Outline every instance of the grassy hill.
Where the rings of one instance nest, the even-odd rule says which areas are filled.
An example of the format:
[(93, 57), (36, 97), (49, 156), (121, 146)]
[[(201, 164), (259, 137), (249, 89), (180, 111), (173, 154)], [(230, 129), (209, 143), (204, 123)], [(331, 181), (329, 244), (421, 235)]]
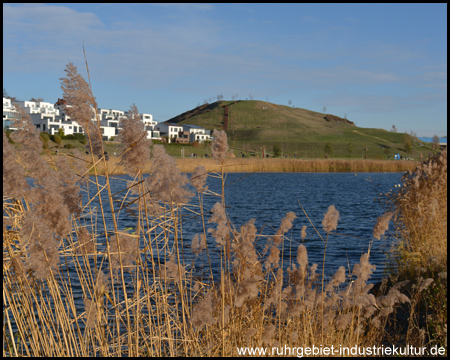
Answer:
[[(228, 127), (227, 131), (230, 147), (235, 149), (234, 153), (239, 158), (243, 152), (246, 156), (261, 156), (263, 147), (266, 154), (274, 155), (274, 147), (279, 147), (280, 156), (291, 158), (312, 159), (323, 159), (325, 155), (325, 147), (328, 143), (333, 152), (327, 154), (328, 158), (339, 159), (360, 159), (364, 158), (380, 160), (394, 159), (394, 154), (399, 153), (402, 157), (420, 160), (420, 153), (425, 160), (429, 153), (433, 152), (431, 143), (426, 143), (407, 134), (395, 133), (380, 129), (358, 127), (352, 122), (336, 116), (288, 106), (278, 105), (262, 101), (221, 101), (197, 107), (169, 120), (171, 122), (198, 125), (210, 130), (224, 128), (224, 113), (228, 108)], [(206, 154), (211, 156), (211, 150), (208, 145), (200, 144), (196, 146), (176, 144), (165, 144), (166, 150), (171, 155), (177, 157), (187, 156), (191, 153), (195, 153), (200, 157)], [(60, 146), (49, 140), (48, 144), (52, 151), (59, 149), (64, 152), (71, 152), (67, 147), (76, 148), (84, 153), (85, 149), (83, 144), (77, 140), (63, 140)], [(120, 153), (120, 143), (113, 141), (108, 141), (103, 145), (110, 156)], [(405, 138), (410, 140), (411, 148), (408, 153), (405, 145)]]
[[(225, 129), (228, 135), (230, 145), (238, 150), (238, 154), (242, 151), (247, 154), (260, 154), (265, 146), (266, 152), (273, 153), (274, 146), (279, 148), (284, 156), (303, 158), (323, 158), (325, 154), (325, 147), (328, 143), (333, 152), (327, 154), (329, 158), (361, 158), (386, 159), (390, 156), (392, 160), (395, 153), (399, 153), (403, 157), (420, 158), (420, 152), (425, 159), (431, 150), (431, 145), (409, 135), (401, 133), (394, 133), (381, 129), (356, 127), (353, 122), (333, 115), (316, 112), (300, 108), (294, 108), (262, 101), (220, 101), (210, 104), (205, 104), (169, 120), (169, 122), (198, 125), (210, 130), (217, 129)], [(225, 111), (228, 111), (228, 125), (224, 120)], [(405, 144), (405, 140), (409, 141), (411, 145), (409, 152)]]

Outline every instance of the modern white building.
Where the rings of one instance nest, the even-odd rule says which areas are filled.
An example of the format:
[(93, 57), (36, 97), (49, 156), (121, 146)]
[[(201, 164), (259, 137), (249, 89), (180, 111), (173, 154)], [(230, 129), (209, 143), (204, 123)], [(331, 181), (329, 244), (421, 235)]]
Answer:
[(30, 115), (33, 114), (38, 114), (40, 113), (44, 114), (59, 115), (59, 109), (56, 109), (53, 104), (47, 102), (39, 101), (40, 102), (34, 101), (17, 101), (17, 103), (27, 111)]
[(160, 122), (162, 123), (158, 123), (155, 127), (160, 133), (160, 137), (167, 136), (168, 138), (168, 143), (171, 143), (172, 140), (176, 140), (179, 136), (179, 132), (183, 132), (183, 128), (181, 125), (165, 122)]
[[(59, 99), (55, 104), (39, 101), (18, 101), (17, 103), (24, 108), (30, 116), (33, 123), (40, 131), (47, 132), (52, 135), (57, 133), (61, 127), (66, 135), (70, 135), (79, 133), (84, 134), (84, 128), (77, 122), (70, 119), (66, 112), (66, 107), (70, 107), (64, 99)], [(121, 119), (125, 117), (128, 113), (120, 110), (102, 108), (98, 110), (97, 117), (104, 139), (109, 140), (117, 136), (121, 129), (120, 124)], [(148, 139), (160, 139), (160, 132), (155, 127), (157, 123), (151, 114), (141, 113), (141, 120), (146, 126)], [(12, 105), (11, 100), (3, 97), (3, 128), (11, 128), (11, 120), (14, 116), (16, 108)], [(94, 109), (92, 109), (92, 121), (96, 121)]]
[(200, 143), (206, 141), (211, 140), (211, 136), (210, 131), (196, 125), (192, 125), (180, 124), (165, 122), (161, 122), (154, 127), (159, 130), (161, 136), (167, 136), (169, 143), (173, 141), (179, 143), (192, 143), (196, 141)]
[(3, 128), (6, 129), (10, 129), (11, 127), (11, 120), (14, 116), (16, 111), (14, 106), (12, 104), (11, 99), (10, 99), (3, 97)]
[[(154, 127), (158, 124), (157, 123), (154, 119), (153, 121), (153, 116), (150, 114), (144, 113), (140, 113), (139, 115), (141, 120), (144, 124), (146, 128), (147, 132), (147, 139), (161, 139), (160, 136), (160, 132)], [(128, 111), (124, 114), (128, 115)]]
[(183, 127), (183, 131), (185, 132), (189, 132), (189, 139), (190, 143), (192, 143), (196, 141), (200, 143), (211, 140), (211, 136), (210, 131), (196, 125), (182, 125)]

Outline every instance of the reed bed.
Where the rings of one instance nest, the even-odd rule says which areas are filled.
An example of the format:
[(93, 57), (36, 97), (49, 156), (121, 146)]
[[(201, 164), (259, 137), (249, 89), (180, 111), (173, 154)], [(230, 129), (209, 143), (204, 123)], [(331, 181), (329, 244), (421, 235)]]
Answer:
[[(259, 161), (231, 159), (225, 132), (216, 130), (211, 148), (215, 163), (208, 159), (177, 162), (167, 154), (162, 146), (152, 146), (145, 138), (145, 130), (133, 105), (119, 138), (123, 145), (119, 158), (107, 158), (104, 154), (100, 128), (90, 122), (90, 107), (97, 107), (90, 86), (79, 74), (73, 64), (68, 64), (62, 83), (63, 96), (72, 106), (70, 113), (88, 132), (90, 158), (75, 153), (71, 156), (50, 156), (47, 162), (39, 154), (42, 144), (27, 114), (19, 109), (15, 124), (18, 129), (12, 136), (20, 145), (16, 151), (3, 133), (3, 299), (4, 305), (3, 356), (238, 356), (237, 348), (256, 346), (300, 347), (313, 346), (380, 346), (386, 339), (386, 327), (399, 304), (415, 304), (434, 280), (422, 278), (408, 297), (400, 292), (408, 282), (397, 282), (383, 292), (374, 293), (368, 281), (375, 267), (370, 262), (370, 247), (353, 269), (341, 266), (332, 277), (325, 277), (326, 250), (340, 219), (339, 211), (331, 204), (321, 224), (304, 223), (302, 237), (310, 230), (323, 240), (323, 265), (309, 263), (307, 248), (303, 245), (297, 246), (294, 256), (288, 256), (289, 232), (298, 215), (288, 212), (273, 235), (255, 227), (255, 218), (238, 228), (231, 223), (226, 211), (225, 184), (227, 171), (261, 171), (258, 164), (265, 164), (265, 172), (290, 168), (298, 172), (303, 161), (263, 159)], [(123, 193), (113, 195), (109, 178), (117, 173), (120, 166), (132, 177)], [(182, 229), (186, 212), (202, 220), (197, 234), (188, 239)], [(346, 161), (306, 161), (308, 169), (341, 169), (350, 166)], [(393, 213), (388, 212), (377, 220), (373, 233), (373, 242), (385, 235)], [(205, 184), (208, 176), (216, 176), (222, 180), (222, 191), (214, 194)], [(133, 230), (119, 228), (117, 219), (124, 216), (134, 220)], [(206, 195), (218, 198), (212, 209), (203, 209), (203, 199)], [(94, 188), (95, 195), (83, 203), (79, 193)], [(416, 346), (425, 344), (430, 339), (410, 336)], [(105, 211), (108, 207), (112, 214), (111, 227), (106, 222)], [(29, 174), (36, 182), (29, 187), (24, 175)], [(144, 180), (145, 166), (149, 161), (151, 174)], [(197, 197), (199, 206), (190, 204), (192, 197)], [(190, 171), (183, 167), (183, 163), (196, 168)], [(193, 172), (190, 180), (182, 172)], [(243, 162), (252, 168), (239, 168)], [(371, 161), (364, 161), (372, 172)], [(217, 264), (212, 264), (212, 257), (218, 258)]]
[[(242, 158), (231, 158), (227, 163), (227, 172), (356, 172), (402, 172), (414, 169), (420, 163), (412, 161), (394, 161), (372, 160), (355, 160), (333, 159), (314, 159), (314, 160), (274, 158), (264, 159)], [(212, 171), (216, 171), (219, 168), (213, 159), (203, 158), (199, 159), (177, 159), (177, 163), (181, 171), (191, 173), (196, 166), (200, 165)]]
[[(317, 173), (336, 172), (352, 172), (356, 173), (365, 172), (402, 172), (414, 170), (421, 162), (409, 161), (361, 160), (329, 159), (316, 159), (312, 160), (296, 159), (280, 159), (274, 158), (264, 159), (242, 158), (231, 158), (227, 160), (226, 168), (226, 172), (274, 172), (313, 172)], [(221, 169), (216, 160), (212, 158), (178, 158), (174, 160), (182, 173), (193, 173), (196, 167), (203, 166), (209, 172), (215, 172)], [(111, 156), (108, 160), (107, 164), (108, 172), (116, 174), (127, 174), (126, 169), (120, 164), (120, 158)], [(149, 161), (143, 164), (143, 170), (145, 174), (151, 172), (151, 162)], [(88, 156), (85, 161), (89, 161)]]

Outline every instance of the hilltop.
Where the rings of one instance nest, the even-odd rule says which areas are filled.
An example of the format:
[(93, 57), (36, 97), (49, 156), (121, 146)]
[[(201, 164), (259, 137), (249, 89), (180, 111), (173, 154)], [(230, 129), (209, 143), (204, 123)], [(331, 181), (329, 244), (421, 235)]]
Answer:
[[(209, 104), (205, 104), (183, 113), (169, 120), (174, 123), (198, 125), (210, 130), (217, 129), (226, 131), (228, 135), (230, 146), (249, 154), (260, 154), (264, 146), (266, 151), (273, 154), (274, 148), (279, 147), (282, 154), (290, 157), (309, 158), (323, 158), (325, 154), (325, 146), (332, 150), (326, 155), (331, 158), (362, 158), (383, 159), (393, 158), (395, 153), (399, 153), (403, 157), (420, 158), (420, 152), (425, 159), (431, 150), (431, 145), (424, 142), (407, 134), (390, 132), (382, 129), (357, 127), (354, 122), (331, 114), (326, 114), (305, 109), (279, 105), (263, 101), (253, 100), (219, 101)], [(407, 143), (411, 144), (409, 153)]]

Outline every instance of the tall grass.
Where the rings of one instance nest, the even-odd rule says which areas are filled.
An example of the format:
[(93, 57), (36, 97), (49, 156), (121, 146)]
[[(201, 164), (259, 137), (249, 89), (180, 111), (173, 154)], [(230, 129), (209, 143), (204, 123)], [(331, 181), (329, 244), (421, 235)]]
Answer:
[[(413, 171), (408, 171), (402, 178), (402, 186), (396, 194), (388, 194), (388, 201), (393, 211), (395, 228), (396, 244), (392, 249), (390, 255), (391, 274), (390, 281), (396, 283), (407, 280), (414, 284), (407, 289), (408, 296), (413, 300), (410, 309), (410, 320), (408, 326), (408, 337), (425, 337), (420, 332), (420, 327), (426, 328), (429, 342), (447, 347), (447, 149), (423, 162)], [(416, 293), (427, 280), (429, 286), (419, 297)]]
[[(123, 148), (116, 162), (106, 159), (98, 127), (89, 124), (90, 116), (87, 106), (97, 107), (90, 87), (70, 63), (62, 80), (64, 95), (73, 106), (71, 116), (84, 123), (88, 133), (89, 160), (80, 155), (51, 157), (46, 161), (39, 155), (42, 145), (28, 115), (22, 110), (14, 123), (18, 130), (11, 136), (20, 145), (16, 151), (3, 133), (3, 209), (4, 213), (3, 246), (4, 356), (235, 356), (237, 347), (260, 346), (371, 346), (382, 343), (386, 325), (397, 304), (413, 301), (399, 291), (405, 283), (398, 283), (383, 294), (375, 295), (368, 281), (375, 267), (370, 262), (370, 248), (352, 269), (339, 268), (331, 278), (325, 278), (326, 246), (333, 238), (332, 231), (338, 226), (339, 212), (332, 205), (324, 216), (323, 230), (309, 223), (323, 240), (324, 258), (322, 269), (308, 261), (307, 247), (299, 244), (296, 256), (289, 256), (286, 247), (289, 232), (297, 215), (288, 212), (274, 235), (268, 236), (255, 227), (255, 218), (237, 229), (228, 217), (223, 189), (227, 170), (239, 162), (230, 158), (225, 132), (216, 132), (213, 147), (215, 167), (197, 167), (189, 180), (161, 146), (154, 146), (150, 155), (136, 107), (132, 107), (121, 137)], [(113, 194), (109, 180), (119, 166), (127, 170), (132, 178), (124, 192)], [(201, 219), (202, 224), (193, 238), (186, 238), (182, 223), (186, 212)], [(214, 193), (205, 186), (207, 176), (218, 176), (222, 182), (222, 193)], [(387, 231), (388, 215), (378, 219), (373, 238), (379, 239)], [(135, 232), (120, 228), (117, 219), (125, 216), (133, 219)], [(212, 209), (204, 209), (202, 198), (216, 195), (217, 201)], [(149, 177), (143, 178), (145, 157), (150, 157)], [(111, 213), (113, 229), (107, 224), (106, 209)], [(34, 186), (29, 186), (25, 179), (25, 173), (35, 180)], [(416, 293), (426, 288), (431, 281), (424, 280)], [(193, 196), (198, 196), (199, 206), (190, 203)], [(87, 202), (82, 202), (81, 191), (87, 192)], [(218, 267), (210, 263), (213, 256), (218, 259)], [(100, 181), (99, 174), (105, 175), (105, 183)], [(93, 188), (95, 195), (90, 198), (89, 188)]]
[[(411, 161), (394, 161), (372, 160), (353, 160), (331, 159), (313, 159), (309, 160), (297, 159), (280, 159), (276, 158), (264, 159), (242, 158), (232, 158), (227, 161), (226, 171), (229, 172), (402, 172), (414, 169), (420, 163)], [(220, 169), (213, 159), (203, 158), (199, 159), (176, 159), (181, 171), (190, 173), (195, 166), (202, 165), (207, 169), (213, 171)]]
[[(302, 159), (264, 159), (242, 158), (229, 158), (226, 164), (225, 172), (330, 172), (402, 172), (414, 170), (420, 163), (413, 161), (357, 160), (329, 159), (304, 160)], [(193, 173), (198, 166), (203, 166), (210, 172), (220, 172), (220, 165), (215, 159), (207, 158), (175, 158), (176, 163), (181, 172), (186, 173)], [(106, 164), (109, 173), (113, 173), (119, 175), (128, 173), (125, 165), (122, 161), (122, 158), (117, 156), (110, 156)], [(141, 160), (141, 165), (144, 173), (149, 173), (151, 168), (151, 160), (147, 161)], [(104, 167), (97, 169), (98, 174), (104, 175)], [(90, 173), (94, 174), (94, 169), (91, 167)], [(87, 162), (90, 156), (84, 156)]]

